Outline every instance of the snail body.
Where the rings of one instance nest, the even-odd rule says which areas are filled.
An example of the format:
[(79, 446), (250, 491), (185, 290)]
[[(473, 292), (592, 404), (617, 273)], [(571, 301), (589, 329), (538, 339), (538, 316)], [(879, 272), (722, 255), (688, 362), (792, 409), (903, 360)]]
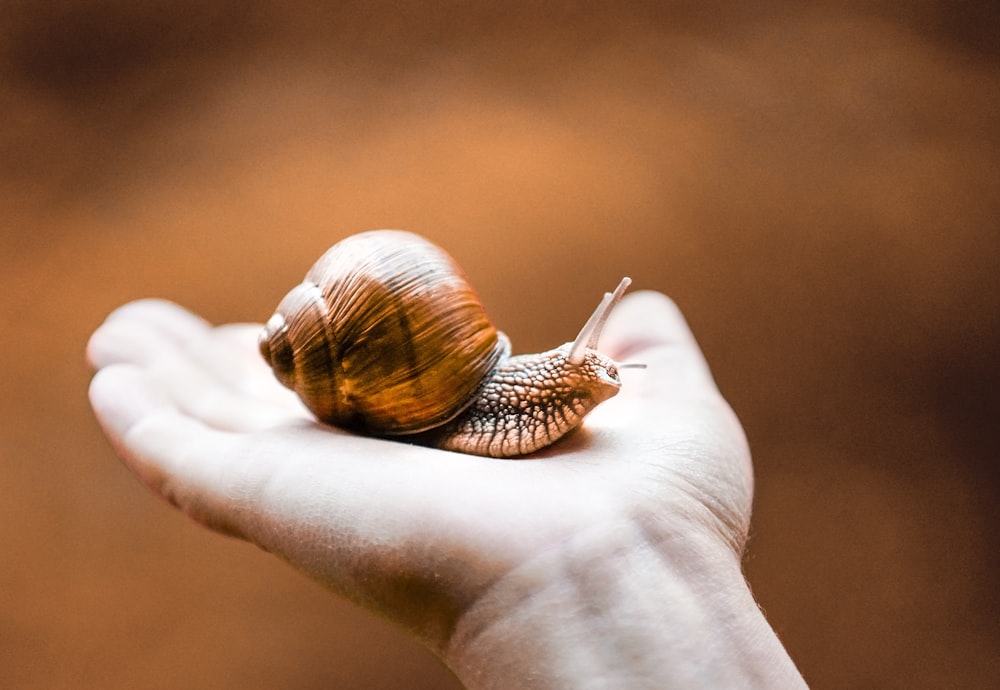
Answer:
[(281, 383), (295, 391), (309, 410), (322, 422), (369, 435), (400, 438), (455, 451), (497, 457), (521, 456), (549, 445), (578, 425), (593, 408), (617, 393), (621, 384), (616, 363), (595, 350), (603, 322), (630, 282), (625, 278), (613, 294), (608, 294), (575, 341), (541, 354), (510, 356), (510, 340), (493, 326), (461, 269), (447, 253), (416, 234), (381, 229), (348, 237), (330, 248), (307, 273), (305, 280), (284, 297), (260, 336), (260, 351)]

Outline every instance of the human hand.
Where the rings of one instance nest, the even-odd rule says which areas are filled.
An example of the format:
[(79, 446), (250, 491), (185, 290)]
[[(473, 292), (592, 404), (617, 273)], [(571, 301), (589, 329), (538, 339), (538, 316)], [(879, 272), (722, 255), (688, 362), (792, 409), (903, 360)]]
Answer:
[[(598, 687), (664, 686), (667, 671), (683, 679), (730, 678), (738, 660), (755, 661), (762, 649), (783, 680), (799, 678), (776, 640), (760, 647), (768, 630), (738, 572), (752, 503), (752, 471), (741, 427), (716, 388), (700, 352), (676, 307), (660, 294), (646, 292), (629, 296), (617, 307), (605, 329), (600, 350), (615, 359), (647, 363), (646, 370), (624, 370), (622, 392), (592, 413), (579, 431), (528, 459), (495, 460), (354, 435), (316, 423), (294, 395), (277, 383), (257, 352), (258, 325), (211, 326), (178, 306), (158, 301), (138, 301), (115, 311), (90, 339), (87, 358), (98, 371), (89, 390), (95, 413), (116, 451), (145, 484), (204, 526), (260, 545), (335, 591), (403, 625), (441, 657), (469, 687), (574, 687), (583, 673)], [(696, 639), (711, 640), (710, 649), (694, 648), (691, 625), (703, 626)], [(726, 622), (719, 630), (704, 626), (721, 615)]]

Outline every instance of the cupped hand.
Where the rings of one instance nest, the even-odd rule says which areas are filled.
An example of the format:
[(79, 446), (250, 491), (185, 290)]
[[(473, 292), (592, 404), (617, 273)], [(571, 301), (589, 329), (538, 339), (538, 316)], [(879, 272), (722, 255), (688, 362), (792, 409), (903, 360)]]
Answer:
[[(257, 353), (257, 325), (212, 326), (175, 304), (150, 300), (131, 303), (113, 312), (91, 338), (86, 355), (97, 371), (89, 392), (96, 415), (120, 457), (148, 487), (206, 527), (258, 544), (337, 592), (397, 621), (443, 656), (464, 613), (513, 573), (522, 573), (554, 554), (583, 549), (612, 558), (626, 548), (658, 549), (695, 540), (738, 565), (748, 528), (752, 493), (750, 459), (740, 425), (720, 395), (689, 329), (673, 303), (658, 293), (642, 292), (626, 297), (611, 316), (600, 349), (617, 360), (646, 363), (647, 369), (624, 369), (622, 392), (592, 413), (581, 428), (551, 448), (524, 459), (496, 460), (354, 435), (316, 423), (292, 393), (280, 386)], [(562, 577), (550, 571), (538, 577)]]

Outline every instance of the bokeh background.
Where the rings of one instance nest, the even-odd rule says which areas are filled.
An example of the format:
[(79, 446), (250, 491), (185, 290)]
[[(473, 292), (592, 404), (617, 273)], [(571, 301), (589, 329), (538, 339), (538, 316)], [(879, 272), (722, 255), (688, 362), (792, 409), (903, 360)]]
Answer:
[(505, 3), (126, 0), (36, 3), (0, 1), (0, 320), (4, 357), (0, 372), (0, 683), (11, 688), (456, 688), (456, 683), (434, 658), (385, 623), (333, 597), (267, 554), (200, 529), (145, 491), (116, 460), (89, 412), (83, 347), (90, 332), (120, 303), (150, 295), (172, 299), (216, 322), (261, 321), (325, 248), (347, 234), (379, 226), (421, 231), (456, 255), (518, 351), (536, 351), (571, 338), (602, 293), (622, 275), (672, 296), (685, 312), (753, 445), (758, 486), (747, 576), (767, 616), (813, 687), (986, 688), (1000, 677), (1000, 598), (998, 518), (1000, 435), (1000, 13), (995, 2), (960, 1), (767, 3), (726, 2)]

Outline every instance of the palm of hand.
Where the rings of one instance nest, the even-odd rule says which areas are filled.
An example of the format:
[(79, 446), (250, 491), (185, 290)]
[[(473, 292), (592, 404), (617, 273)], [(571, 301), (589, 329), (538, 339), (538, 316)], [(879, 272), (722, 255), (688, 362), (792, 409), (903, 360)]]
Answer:
[(749, 456), (739, 424), (716, 389), (690, 333), (673, 304), (656, 293), (638, 293), (622, 301), (605, 330), (601, 351), (615, 358), (647, 362), (649, 369), (626, 372), (622, 393), (593, 412), (582, 429), (528, 460), (494, 460), (356, 436), (315, 423), (292, 393), (279, 386), (256, 352), (257, 326), (235, 325), (213, 328), (177, 306), (157, 301), (136, 302), (116, 311), (90, 340), (88, 358), (99, 371), (91, 385), (91, 401), (104, 429), (127, 465), (151, 488), (205, 526), (257, 543), (336, 591), (396, 620), (441, 652), (462, 613), (495, 583), (547, 554), (585, 541), (613, 555), (621, 532), (635, 533), (650, 544), (705, 534), (739, 557), (747, 531), (752, 490)]

